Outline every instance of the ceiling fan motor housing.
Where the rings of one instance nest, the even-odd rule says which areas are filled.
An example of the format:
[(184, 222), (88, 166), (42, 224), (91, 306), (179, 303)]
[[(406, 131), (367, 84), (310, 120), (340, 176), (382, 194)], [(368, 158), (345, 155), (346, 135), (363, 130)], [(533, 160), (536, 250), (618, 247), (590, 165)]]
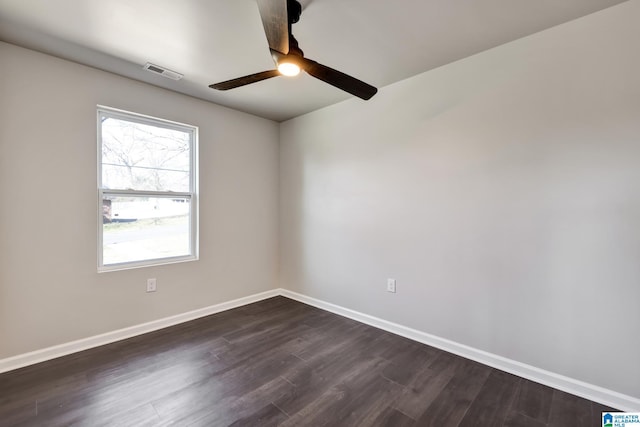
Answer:
[[(296, 0), (287, 0), (287, 11), (289, 26), (298, 22), (300, 18), (302, 11), (302, 7), (300, 3)], [(289, 32), (291, 32), (291, 28), (289, 28)]]

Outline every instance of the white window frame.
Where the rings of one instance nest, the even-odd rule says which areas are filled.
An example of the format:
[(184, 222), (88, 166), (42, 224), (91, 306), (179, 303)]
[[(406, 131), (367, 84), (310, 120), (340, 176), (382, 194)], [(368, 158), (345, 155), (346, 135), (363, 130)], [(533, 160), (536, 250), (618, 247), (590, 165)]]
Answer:
[[(99, 105), (97, 105), (97, 127), (98, 155), (97, 172), (98, 194), (98, 272), (106, 272), (184, 262), (198, 260), (199, 241), (198, 222), (198, 173), (197, 169), (198, 159), (198, 128), (199, 127)], [(102, 183), (102, 121), (104, 117), (118, 119), (185, 132), (191, 134), (189, 151), (190, 159), (190, 192), (174, 192), (113, 189), (104, 189)], [(162, 198), (187, 198), (190, 202), (189, 229), (189, 241), (190, 254), (182, 256), (149, 259), (138, 261), (133, 261), (104, 265), (103, 260), (103, 196), (136, 196)]]

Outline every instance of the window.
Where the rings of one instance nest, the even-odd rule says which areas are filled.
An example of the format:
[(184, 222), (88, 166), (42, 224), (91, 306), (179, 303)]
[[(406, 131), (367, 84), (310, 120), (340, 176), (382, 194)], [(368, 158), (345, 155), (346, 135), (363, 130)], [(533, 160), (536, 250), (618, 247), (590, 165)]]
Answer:
[(197, 128), (192, 126), (102, 107), (98, 107), (98, 198), (99, 202), (98, 271), (106, 271), (184, 261), (197, 259), (197, 217), (196, 168)]

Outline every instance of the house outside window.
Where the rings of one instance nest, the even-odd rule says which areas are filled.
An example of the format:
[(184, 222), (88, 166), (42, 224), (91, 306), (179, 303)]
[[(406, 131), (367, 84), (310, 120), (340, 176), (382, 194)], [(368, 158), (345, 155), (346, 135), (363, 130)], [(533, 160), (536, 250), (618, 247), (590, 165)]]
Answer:
[(197, 187), (197, 127), (104, 107), (98, 107), (98, 267), (98, 271), (108, 271), (193, 260), (197, 259), (198, 246)]

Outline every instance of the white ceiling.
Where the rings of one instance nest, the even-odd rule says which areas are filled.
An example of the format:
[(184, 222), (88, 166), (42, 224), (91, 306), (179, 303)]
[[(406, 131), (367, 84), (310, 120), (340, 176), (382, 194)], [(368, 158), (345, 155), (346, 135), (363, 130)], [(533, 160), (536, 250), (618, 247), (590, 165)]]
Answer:
[[(0, 0), (0, 40), (31, 48), (277, 121), (282, 121), (349, 98), (348, 94), (306, 75), (290, 78), (280, 77), (225, 92), (208, 89), (209, 84), (273, 68), (272, 62), (255, 0)], [(356, 77), (379, 88), (476, 53), (617, 4), (626, 0), (301, 0), (303, 11), (301, 21), (293, 26), (293, 31), (307, 57)], [(182, 81), (173, 81), (141, 69), (147, 61), (184, 74)]]

